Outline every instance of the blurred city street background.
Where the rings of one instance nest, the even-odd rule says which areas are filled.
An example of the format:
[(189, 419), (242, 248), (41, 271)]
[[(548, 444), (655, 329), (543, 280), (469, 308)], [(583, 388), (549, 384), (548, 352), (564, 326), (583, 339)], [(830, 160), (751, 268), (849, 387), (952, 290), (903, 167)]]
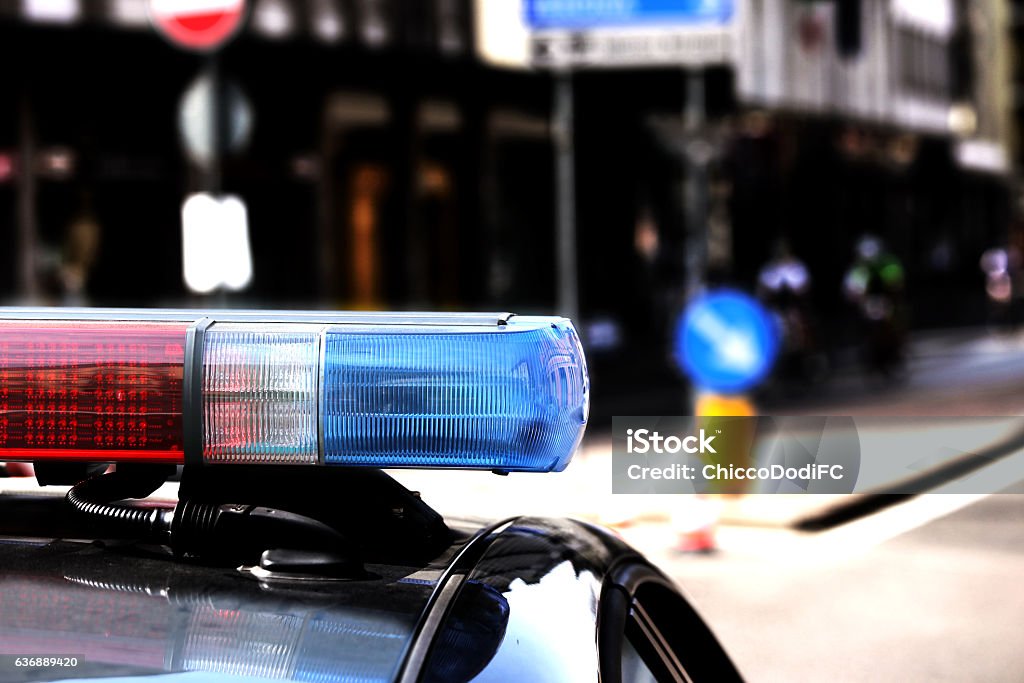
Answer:
[[(1019, 627), (1024, 610), (1024, 455), (983, 435), (974, 446), (1011, 492), (992, 496), (936, 493), (964, 471), (933, 477), (922, 496), (753, 496), (697, 501), (681, 496), (612, 496), (610, 422), (614, 415), (693, 415), (699, 390), (681, 359), (678, 328), (688, 305), (708, 291), (741, 292), (770, 319), (777, 350), (770, 367), (725, 401), (767, 415), (990, 416), (1013, 426), (1024, 412), (1024, 1), (993, 0), (181, 0), (190, 8), (241, 10), (211, 44), (190, 48), (156, 16), (175, 4), (156, 0), (0, 0), (0, 304), (15, 305), (506, 311), (571, 316), (581, 334), (592, 380), (591, 423), (581, 452), (565, 473), (545, 477), (461, 472), (395, 472), (443, 513), (491, 518), (528, 513), (569, 515), (612, 526), (680, 582), (751, 680), (1023, 680)], [(706, 552), (684, 552), (686, 535), (700, 527)], [(888, 436), (913, 449), (920, 424)]]

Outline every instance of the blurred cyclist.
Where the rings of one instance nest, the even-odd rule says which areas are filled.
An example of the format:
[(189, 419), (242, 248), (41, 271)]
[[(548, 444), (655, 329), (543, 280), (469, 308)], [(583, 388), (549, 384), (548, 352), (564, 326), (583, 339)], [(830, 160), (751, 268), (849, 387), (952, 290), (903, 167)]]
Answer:
[(903, 310), (904, 269), (898, 258), (887, 251), (881, 238), (868, 234), (859, 239), (855, 247), (855, 261), (845, 276), (843, 285), (846, 296), (856, 306), (864, 333), (864, 359), (869, 370), (889, 376), (904, 366), (905, 318)]

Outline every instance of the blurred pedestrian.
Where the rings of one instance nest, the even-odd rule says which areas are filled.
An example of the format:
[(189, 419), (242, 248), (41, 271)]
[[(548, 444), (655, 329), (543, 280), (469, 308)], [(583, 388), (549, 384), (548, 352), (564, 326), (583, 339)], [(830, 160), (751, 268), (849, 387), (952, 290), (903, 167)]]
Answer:
[(1016, 323), (1014, 313), (1014, 301), (1022, 296), (1018, 290), (1021, 283), (1021, 255), (1018, 249), (1012, 246), (994, 247), (987, 250), (982, 254), (979, 265), (985, 276), (985, 288), (988, 304), (988, 315), (989, 323), (998, 328), (1012, 329)]
[(83, 306), (88, 304), (87, 286), (91, 272), (97, 260), (100, 246), (101, 229), (92, 206), (91, 195), (83, 194), (81, 209), (72, 220), (66, 230), (61, 256), (60, 271), (60, 280), (62, 295), (62, 305), (71, 306)]
[(809, 291), (811, 282), (809, 272), (805, 264), (793, 253), (787, 240), (783, 239), (776, 242), (771, 259), (765, 263), (759, 273), (757, 293), (767, 303), (777, 306), (782, 306), (792, 302), (803, 303)]
[(779, 357), (776, 363), (776, 376), (802, 383), (822, 380), (827, 366), (827, 361), (820, 347), (816, 321), (810, 300), (811, 278), (807, 266), (793, 252), (787, 240), (783, 239), (776, 242), (772, 257), (761, 269), (758, 276), (757, 295), (776, 318), (781, 334), (781, 345)]

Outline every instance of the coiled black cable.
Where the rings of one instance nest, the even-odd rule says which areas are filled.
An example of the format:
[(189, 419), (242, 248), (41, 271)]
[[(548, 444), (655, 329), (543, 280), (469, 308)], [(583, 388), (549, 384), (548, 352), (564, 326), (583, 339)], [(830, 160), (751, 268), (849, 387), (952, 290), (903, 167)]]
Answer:
[(66, 499), (76, 510), (93, 518), (113, 532), (158, 542), (165, 543), (169, 535), (173, 511), (167, 508), (141, 507), (114, 504), (115, 502), (131, 498), (145, 498), (158, 488), (166, 480), (166, 473), (159, 471), (143, 474), (133, 471), (117, 471), (103, 474), (81, 481), (68, 491)]
[(116, 502), (147, 497), (166, 480), (168, 473), (163, 468), (139, 465), (85, 479), (71, 488), (66, 497), (67, 502), (79, 512), (96, 521), (96, 532), (130, 537), (167, 546), (178, 556), (195, 556), (232, 561), (255, 562), (264, 550), (276, 548), (303, 549), (350, 553), (350, 542), (333, 528), (313, 518), (279, 509), (243, 504), (224, 504), (180, 500), (174, 508), (133, 506)]

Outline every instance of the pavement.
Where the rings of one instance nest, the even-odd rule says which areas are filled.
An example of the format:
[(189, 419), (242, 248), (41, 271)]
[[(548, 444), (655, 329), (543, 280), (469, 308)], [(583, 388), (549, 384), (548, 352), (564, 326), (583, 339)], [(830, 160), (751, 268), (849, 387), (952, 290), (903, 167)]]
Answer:
[(825, 534), (799, 534), (783, 529), (725, 527), (719, 530), (720, 551), (707, 555), (680, 555), (665, 547), (659, 530), (648, 526), (627, 530), (623, 536), (675, 579), (711, 626), (748, 681), (816, 682), (975, 681), (1018, 683), (1024, 675), (1024, 649), (1019, 646), (1024, 599), (1024, 495), (1000, 494), (966, 502), (944, 495), (923, 496), (865, 520), (867, 528), (844, 529), (835, 537)]

